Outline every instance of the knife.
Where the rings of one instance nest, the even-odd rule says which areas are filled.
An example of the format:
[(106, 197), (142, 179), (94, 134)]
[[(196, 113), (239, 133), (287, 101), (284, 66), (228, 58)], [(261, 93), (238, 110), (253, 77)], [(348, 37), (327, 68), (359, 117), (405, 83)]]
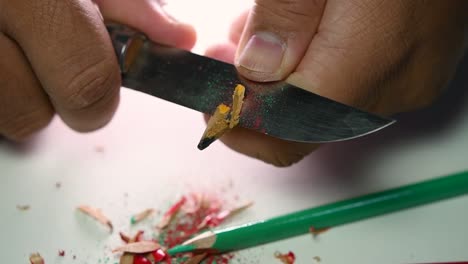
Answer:
[(176, 48), (155, 43), (151, 41), (142, 34), (128, 27), (117, 24), (106, 24), (117, 55), (122, 75), (122, 86), (154, 96), (203, 113), (212, 114), (218, 105), (222, 103), (228, 104), (232, 99), (232, 93), (235, 86), (240, 83), (245, 86), (245, 96), (239, 126), (285, 140), (312, 143), (320, 143), (347, 140), (372, 133), (392, 124), (395, 120), (379, 116), (342, 104), (282, 81), (265, 83), (253, 82), (241, 76), (233, 65)]

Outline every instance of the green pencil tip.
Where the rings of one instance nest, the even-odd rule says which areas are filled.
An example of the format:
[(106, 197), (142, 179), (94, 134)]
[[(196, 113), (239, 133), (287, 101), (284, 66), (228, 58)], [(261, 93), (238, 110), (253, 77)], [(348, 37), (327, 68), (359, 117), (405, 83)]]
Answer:
[(171, 256), (173, 256), (177, 254), (190, 252), (196, 249), (194, 245), (178, 245), (168, 250), (168, 254)]

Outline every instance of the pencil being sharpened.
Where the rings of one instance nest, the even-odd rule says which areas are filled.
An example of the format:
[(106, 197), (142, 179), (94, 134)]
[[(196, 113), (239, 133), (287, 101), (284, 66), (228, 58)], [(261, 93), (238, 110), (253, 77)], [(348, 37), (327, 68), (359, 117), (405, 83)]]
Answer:
[(230, 107), (224, 104), (219, 104), (214, 113), (210, 118), (207, 124), (207, 126), (199, 143), (197, 147), (201, 150), (206, 148), (211, 144), (218, 139), (224, 134), (235, 127), (239, 122), (244, 98), (245, 94), (245, 86), (238, 84), (234, 90), (233, 97), (232, 106)]

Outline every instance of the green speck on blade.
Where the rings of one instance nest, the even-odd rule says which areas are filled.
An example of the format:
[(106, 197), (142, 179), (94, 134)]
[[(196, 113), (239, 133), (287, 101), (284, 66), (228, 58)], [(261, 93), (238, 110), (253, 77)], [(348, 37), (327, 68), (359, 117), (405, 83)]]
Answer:
[(130, 221), (131, 225), (134, 225), (136, 223), (136, 219), (133, 217), (131, 217)]

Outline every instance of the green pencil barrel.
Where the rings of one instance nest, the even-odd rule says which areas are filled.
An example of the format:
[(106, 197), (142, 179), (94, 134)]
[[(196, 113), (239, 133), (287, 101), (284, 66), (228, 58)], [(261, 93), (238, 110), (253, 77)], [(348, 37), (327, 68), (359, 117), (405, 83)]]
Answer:
[(264, 221), (256, 222), (239, 227), (230, 228), (217, 231), (217, 239), (213, 247), (221, 252), (241, 249), (259, 245), (303, 234), (310, 232), (311, 227), (318, 229), (332, 227), (396, 211), (453, 197), (459, 195), (468, 193), (468, 171), (449, 176), (375, 193), (347, 200), (337, 202), (274, 218)]

